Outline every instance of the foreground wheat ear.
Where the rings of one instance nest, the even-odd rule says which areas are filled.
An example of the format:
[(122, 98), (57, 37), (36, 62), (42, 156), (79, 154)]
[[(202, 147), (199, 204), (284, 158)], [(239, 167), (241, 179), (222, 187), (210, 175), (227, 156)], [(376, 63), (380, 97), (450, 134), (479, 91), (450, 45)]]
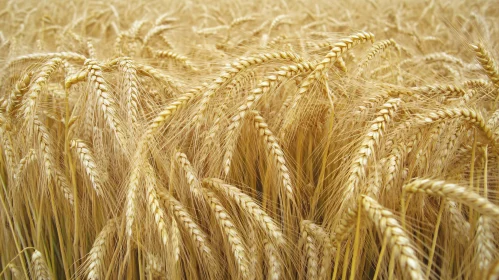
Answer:
[(395, 6), (389, 1), (349, 1), (340, 5), (323, 0), (306, 3), (302, 1), (118, 1), (0, 0), (0, 118), (0, 278), (8, 279), (364, 279), (499, 279), (499, 175), (499, 40), (499, 11), (491, 0), (428, 1), (416, 0)]

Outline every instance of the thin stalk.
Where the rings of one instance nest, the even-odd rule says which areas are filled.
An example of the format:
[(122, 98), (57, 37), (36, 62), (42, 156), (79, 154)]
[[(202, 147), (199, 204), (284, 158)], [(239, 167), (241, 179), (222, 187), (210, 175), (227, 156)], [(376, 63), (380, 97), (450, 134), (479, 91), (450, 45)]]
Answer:
[(385, 252), (386, 252), (387, 244), (387, 240), (386, 236), (383, 236), (383, 241), (382, 248), (380, 252), (374, 275), (373, 278), (373, 280), (376, 280), (378, 277), (381, 267), (381, 266)]
[[(356, 262), (358, 258), (359, 247), (360, 235), (360, 227), (361, 215), (361, 211), (357, 211), (357, 215), (356, 228), (355, 235), (354, 239), (352, 260), (351, 269), (350, 280), (354, 280), (355, 278), (356, 270)], [(359, 200), (359, 204), (360, 206), (360, 202)]]
[(433, 236), (432, 245), (430, 252), (429, 259), (427, 267), (427, 269), (425, 277), (427, 279), (429, 279), (433, 262), (434, 253), (435, 253), (436, 244), (438, 237), (439, 228), (443, 211), (445, 204), (445, 199), (441, 199), (440, 207), (439, 210), (436, 223), (434, 232)]
[[(13, 225), (7, 208), (4, 195), (6, 194), (6, 186), (5, 179), (2, 172), (0, 172), (1, 179), (3, 187), (3, 191), (1, 196), (0, 196), (2, 204), (3, 209), (7, 216), (9, 227), (11, 231), (16, 248), (18, 252), (18, 254), (22, 254), (22, 250), (19, 244), (18, 237), (17, 239), (17, 234), (15, 233)], [(27, 268), (25, 263), (23, 259), (21, 262), (23, 269), (24, 274), (25, 272), (26, 279), (29, 279), (29, 276)]]

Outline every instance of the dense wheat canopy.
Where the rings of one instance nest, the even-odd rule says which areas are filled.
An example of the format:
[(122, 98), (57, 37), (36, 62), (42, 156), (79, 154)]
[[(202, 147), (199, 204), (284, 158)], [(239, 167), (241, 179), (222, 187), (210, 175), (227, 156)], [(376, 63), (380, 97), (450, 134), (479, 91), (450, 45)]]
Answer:
[(499, 8), (494, 1), (448, 0), (410, 1), (366, 0), (344, 1), (120, 1), (6, 0), (0, 2), (0, 205), (0, 277), (15, 279), (499, 279), (499, 175)]

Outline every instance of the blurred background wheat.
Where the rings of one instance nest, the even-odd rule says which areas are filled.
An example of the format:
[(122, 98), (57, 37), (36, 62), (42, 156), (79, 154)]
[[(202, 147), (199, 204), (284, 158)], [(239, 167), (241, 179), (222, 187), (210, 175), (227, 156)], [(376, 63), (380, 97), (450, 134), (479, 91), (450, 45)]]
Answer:
[(498, 221), (499, 121), (499, 73), (498, 64), (499, 9), (494, 1), (375, 1), (371, 0), (341, 1), (115, 1), (10, 0), (0, 2), (0, 176), (0, 276), (9, 279), (499, 279)]

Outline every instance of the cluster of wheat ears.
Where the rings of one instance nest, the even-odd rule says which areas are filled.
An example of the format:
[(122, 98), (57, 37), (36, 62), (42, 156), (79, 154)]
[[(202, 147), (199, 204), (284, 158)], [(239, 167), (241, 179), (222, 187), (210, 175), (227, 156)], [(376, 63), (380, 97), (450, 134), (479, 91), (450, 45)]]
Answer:
[(254, 1), (172, 2), (158, 1), (7, 1), (0, 3), (0, 178), (0, 276), (9, 279), (455, 279), (499, 279), (499, 197), (499, 71), (498, 64), (499, 13), (492, 1), (423, 1), (392, 3), (388, 1), (318, 1)]

